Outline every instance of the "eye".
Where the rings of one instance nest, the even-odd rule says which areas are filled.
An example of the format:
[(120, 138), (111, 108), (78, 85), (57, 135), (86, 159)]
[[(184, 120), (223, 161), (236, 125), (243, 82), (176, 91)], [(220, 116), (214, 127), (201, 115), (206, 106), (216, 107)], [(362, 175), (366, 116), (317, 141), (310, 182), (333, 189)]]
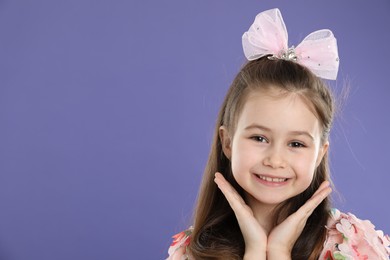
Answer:
[(261, 136), (254, 136), (250, 138), (256, 141), (256, 142), (267, 143), (268, 141), (265, 137)]
[(292, 141), (289, 145), (289, 146), (294, 148), (307, 147), (305, 145), (299, 142), (295, 141), (293, 143)]

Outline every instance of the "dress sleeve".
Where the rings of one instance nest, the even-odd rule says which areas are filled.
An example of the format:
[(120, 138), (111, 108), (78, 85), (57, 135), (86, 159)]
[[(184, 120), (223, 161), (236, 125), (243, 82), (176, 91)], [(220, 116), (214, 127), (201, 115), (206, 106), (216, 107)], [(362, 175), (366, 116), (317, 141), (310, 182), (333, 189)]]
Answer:
[(332, 216), (327, 225), (328, 232), (326, 240), (324, 244), (324, 248), (320, 256), (319, 260), (364, 260), (371, 259), (390, 260), (390, 241), (389, 236), (385, 235), (381, 230), (375, 230), (375, 226), (368, 220), (360, 220), (354, 215), (350, 213), (345, 214), (336, 209), (332, 210)]
[(187, 253), (187, 246), (189, 245), (193, 228), (192, 225), (190, 228), (177, 234), (172, 237), (173, 241), (168, 250), (168, 258), (165, 260), (185, 260), (190, 259)]

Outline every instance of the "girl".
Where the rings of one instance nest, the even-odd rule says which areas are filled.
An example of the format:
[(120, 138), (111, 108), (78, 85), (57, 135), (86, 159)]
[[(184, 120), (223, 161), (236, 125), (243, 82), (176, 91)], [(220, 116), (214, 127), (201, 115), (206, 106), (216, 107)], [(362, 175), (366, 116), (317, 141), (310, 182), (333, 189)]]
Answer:
[(364, 259), (390, 259), (389, 238), (380, 231), (376, 231), (370, 221), (363, 221), (350, 214), (345, 214), (331, 208), (328, 196), (331, 192), (328, 161), (329, 135), (334, 112), (334, 101), (329, 89), (320, 78), (336, 79), (338, 64), (336, 40), (328, 29), (312, 33), (297, 47), (287, 48), (287, 33), (279, 9), (272, 9), (259, 14), (250, 29), (243, 36), (244, 53), (250, 61), (240, 70), (229, 89), (218, 116), (213, 143), (204, 175), (194, 214), (194, 226), (174, 236), (174, 240), (169, 250), (169, 259)]

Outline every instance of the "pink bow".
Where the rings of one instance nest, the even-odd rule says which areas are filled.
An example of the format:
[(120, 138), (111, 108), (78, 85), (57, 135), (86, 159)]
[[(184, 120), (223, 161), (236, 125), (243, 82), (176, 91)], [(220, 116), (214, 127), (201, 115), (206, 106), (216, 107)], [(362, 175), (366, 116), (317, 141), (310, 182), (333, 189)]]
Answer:
[(288, 48), (288, 37), (287, 30), (279, 9), (276, 8), (259, 13), (256, 17), (254, 22), (251, 26), (248, 31), (243, 34), (242, 39), (244, 54), (248, 60), (254, 60), (267, 55), (272, 54), (271, 59), (282, 59), (295, 61), (311, 70), (316, 76), (326, 79), (336, 79), (339, 65), (339, 61), (337, 43), (336, 39), (331, 31), (326, 29), (316, 31), (310, 34), (296, 47)]

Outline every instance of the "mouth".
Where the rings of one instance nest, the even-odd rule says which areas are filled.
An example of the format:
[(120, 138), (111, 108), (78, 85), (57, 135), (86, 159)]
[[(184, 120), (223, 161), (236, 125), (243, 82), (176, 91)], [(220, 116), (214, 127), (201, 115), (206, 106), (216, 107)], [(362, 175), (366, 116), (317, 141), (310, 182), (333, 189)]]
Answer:
[(286, 182), (289, 179), (287, 178), (275, 178), (261, 175), (257, 174), (254, 174), (257, 178), (263, 181), (270, 183), (276, 183), (274, 184)]

